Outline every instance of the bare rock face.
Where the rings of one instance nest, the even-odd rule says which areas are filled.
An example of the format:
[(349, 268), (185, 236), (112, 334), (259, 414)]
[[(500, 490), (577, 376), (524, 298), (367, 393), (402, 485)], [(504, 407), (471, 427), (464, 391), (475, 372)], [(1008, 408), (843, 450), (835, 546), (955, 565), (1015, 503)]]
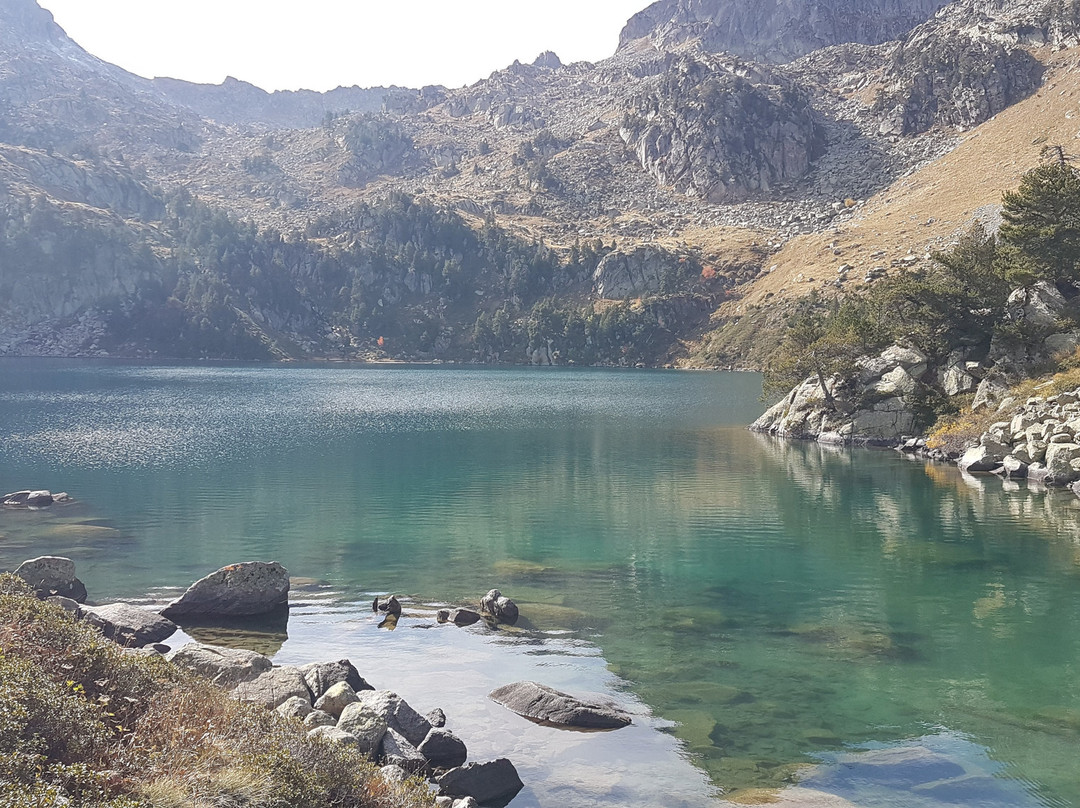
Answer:
[(619, 729), (632, 723), (629, 715), (613, 705), (586, 702), (573, 696), (534, 682), (519, 682), (498, 688), (488, 695), (491, 699), (526, 718), (563, 728), (594, 729)]
[(161, 615), (170, 619), (259, 616), (287, 607), (290, 584), (287, 570), (280, 563), (248, 562), (227, 566), (196, 582), (179, 598), (162, 610)]
[(620, 49), (646, 36), (654, 45), (670, 47), (697, 38), (706, 50), (733, 53), (743, 57), (776, 62), (785, 62), (826, 46), (849, 42), (877, 44), (899, 38), (937, 12), (948, 0), (779, 0), (765, 4), (751, 0), (659, 0), (631, 18), (621, 33)]
[(712, 57), (682, 57), (667, 70), (654, 93), (639, 97), (622, 122), (619, 135), (635, 153), (640, 164), (661, 184), (714, 203), (738, 201), (802, 177), (824, 148), (823, 133), (807, 96), (793, 84), (773, 71), (737, 65), (728, 67)]
[(678, 290), (685, 286), (688, 276), (686, 261), (657, 245), (643, 244), (627, 250), (613, 250), (600, 261), (594, 273), (593, 279), (597, 296), (604, 299), (626, 299)]

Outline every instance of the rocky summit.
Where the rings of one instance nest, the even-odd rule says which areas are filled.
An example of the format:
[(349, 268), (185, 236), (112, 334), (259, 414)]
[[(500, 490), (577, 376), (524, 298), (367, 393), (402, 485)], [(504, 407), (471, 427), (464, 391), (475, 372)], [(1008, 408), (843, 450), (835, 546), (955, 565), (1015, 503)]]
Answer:
[[(237, 78), (213, 86), (137, 76), (86, 53), (32, 0), (0, 0), (0, 354), (271, 359), (313, 358), (642, 366), (760, 366), (794, 302), (810, 294), (833, 298), (920, 263), (971, 225), (976, 208), (993, 212), (1002, 191), (1039, 160), (1033, 114), (1017, 113), (1027, 123), (1006, 129), (998, 117), (1039, 103), (1060, 124), (1070, 97), (1040, 89), (1069, 79), (1078, 25), (1071, 10), (1051, 2), (794, 0), (762, 6), (735, 0), (661, 0), (629, 20), (616, 53), (596, 63), (565, 63), (551, 51), (463, 88), (341, 88), (328, 92), (267, 92)], [(974, 137), (1017, 158), (986, 162), (957, 158)], [(892, 216), (908, 200), (919, 209)]]

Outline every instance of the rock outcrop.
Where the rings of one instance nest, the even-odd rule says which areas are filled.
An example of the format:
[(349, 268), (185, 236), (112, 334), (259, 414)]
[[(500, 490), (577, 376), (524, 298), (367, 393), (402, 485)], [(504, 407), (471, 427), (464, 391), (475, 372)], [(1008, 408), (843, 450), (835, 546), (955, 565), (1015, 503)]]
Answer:
[(173, 620), (204, 619), (219, 617), (246, 617), (264, 615), (287, 607), (290, 584), (287, 570), (278, 562), (246, 562), (227, 566), (196, 582), (178, 599), (171, 603), (161, 611), (162, 616)]
[(592, 277), (597, 296), (603, 299), (626, 299), (682, 290), (690, 278), (699, 274), (688, 269), (686, 256), (680, 257), (655, 244), (642, 244), (626, 250), (613, 250), (601, 259)]
[(498, 688), (488, 695), (491, 699), (525, 718), (558, 727), (584, 729), (618, 729), (633, 723), (628, 713), (611, 704), (591, 703), (541, 684), (533, 682), (519, 682)]
[(849, 42), (876, 44), (899, 38), (934, 14), (948, 0), (821, 0), (812, 3), (799, 0), (780, 0), (766, 4), (745, 0), (659, 0), (631, 18), (620, 35), (620, 48), (626, 48), (639, 39), (646, 38), (657, 47), (670, 47), (691, 40), (698, 40), (706, 50), (730, 52), (747, 58), (777, 62), (785, 62), (826, 46)]
[(663, 76), (654, 93), (639, 97), (620, 125), (620, 137), (634, 152), (641, 165), (663, 185), (712, 202), (731, 202), (766, 192), (802, 177), (823, 148), (823, 132), (806, 94), (774, 70), (721, 62), (713, 57), (685, 57), (676, 61)]

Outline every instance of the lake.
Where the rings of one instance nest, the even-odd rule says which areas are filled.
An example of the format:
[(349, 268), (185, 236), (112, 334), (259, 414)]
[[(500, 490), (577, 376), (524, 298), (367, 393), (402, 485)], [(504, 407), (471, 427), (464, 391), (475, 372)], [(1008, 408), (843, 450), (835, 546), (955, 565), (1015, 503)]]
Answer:
[[(160, 603), (219, 566), (243, 560), (280, 560), (295, 578), (289, 625), (265, 632), (189, 630), (195, 638), (255, 647), (285, 664), (349, 657), (373, 685), (396, 690), (422, 711), (442, 706), (475, 761), (510, 756), (527, 785), (511, 806), (701, 806), (734, 803), (898, 808), (1080, 806), (1080, 500), (1071, 494), (970, 476), (885, 451), (841, 450), (763, 438), (744, 429), (763, 409), (758, 374), (411, 367), (153, 365), (2, 359), (0, 370), (0, 488), (67, 490), (78, 502), (41, 511), (0, 511), (0, 568), (43, 553), (73, 557), (93, 599)], [(613, 699), (634, 714), (634, 726), (609, 733), (572, 733), (530, 724), (486, 699), (487, 691), (520, 678)], [(513, 631), (435, 624), (434, 608), (473, 604), (492, 587), (517, 601), (524, 619)], [(407, 612), (394, 632), (379, 629), (369, 602), (392, 592), (403, 598)]]

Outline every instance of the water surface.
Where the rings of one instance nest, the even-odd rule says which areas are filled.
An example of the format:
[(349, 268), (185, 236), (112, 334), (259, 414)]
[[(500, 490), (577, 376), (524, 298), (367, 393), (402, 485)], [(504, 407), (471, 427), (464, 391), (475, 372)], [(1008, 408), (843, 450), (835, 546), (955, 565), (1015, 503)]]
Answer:
[[(0, 512), (0, 566), (46, 552), (74, 557), (94, 599), (163, 597), (222, 564), (254, 558), (280, 560), (298, 581), (287, 635), (257, 638), (282, 663), (349, 656), (375, 685), (395, 688), (422, 709), (443, 706), (476, 760), (508, 754), (529, 784), (513, 806), (710, 805), (719, 790), (742, 802), (781, 799), (793, 805), (936, 806), (1080, 806), (1075, 756), (1080, 738), (1080, 558), (1075, 497), (961, 477), (955, 470), (908, 462), (891, 452), (845, 452), (760, 438), (743, 427), (761, 411), (757, 375), (415, 368), (197, 367), (7, 361), (0, 363), (0, 488), (41, 487), (70, 490), (80, 503), (46, 512)], [(569, 734), (521, 722), (484, 698), (491, 688), (523, 677), (615, 699), (635, 713), (635, 726), (615, 733)], [(515, 632), (433, 625), (431, 607), (472, 602), (493, 586), (514, 597), (526, 618)], [(406, 595), (410, 613), (393, 634), (378, 629), (366, 605), (375, 593)]]

